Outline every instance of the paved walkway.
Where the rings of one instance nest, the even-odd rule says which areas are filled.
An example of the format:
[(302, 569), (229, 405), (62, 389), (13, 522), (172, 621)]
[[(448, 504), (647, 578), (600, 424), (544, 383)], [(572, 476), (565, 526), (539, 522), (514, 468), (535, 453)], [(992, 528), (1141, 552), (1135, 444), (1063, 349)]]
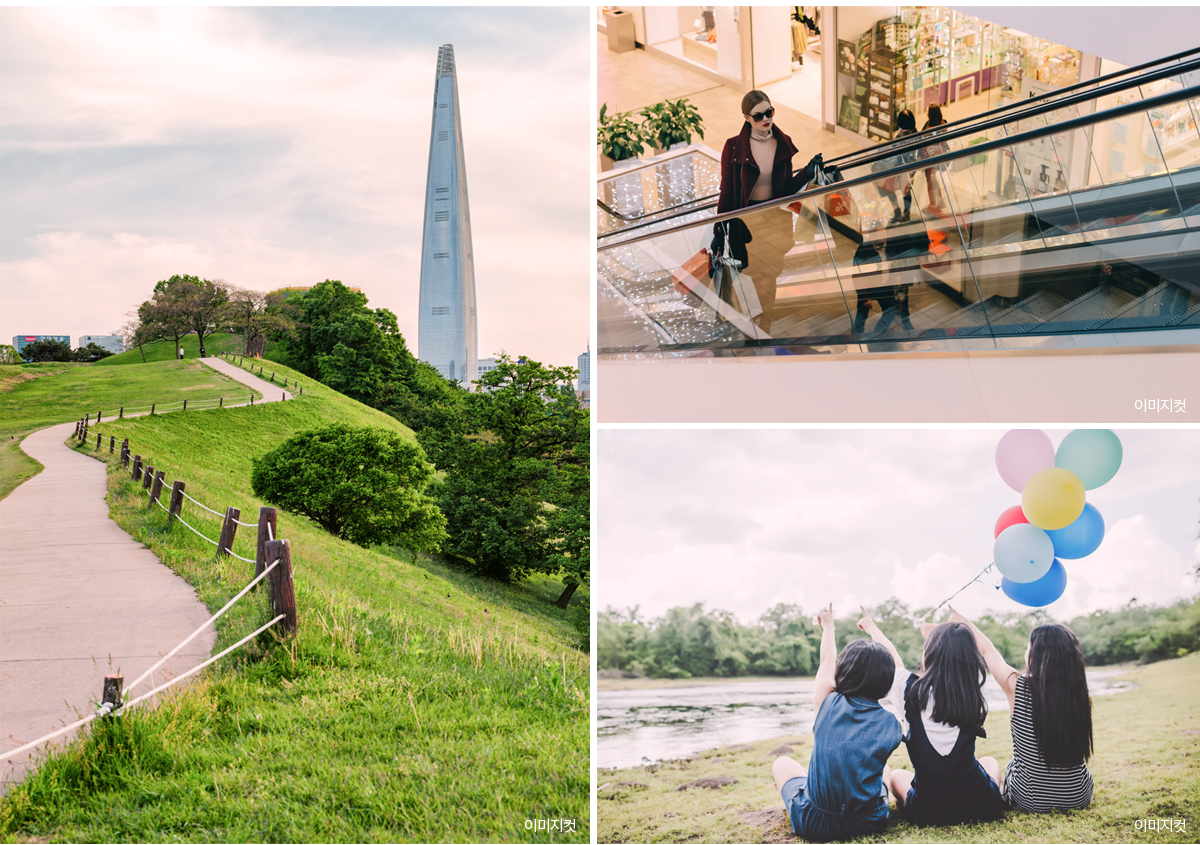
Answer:
[[(106, 674), (119, 670), (129, 684), (211, 615), (189, 584), (160, 562), (154, 553), (124, 532), (108, 516), (105, 463), (69, 449), (65, 442), (74, 432), (73, 422), (46, 428), (27, 436), (20, 447), (45, 468), (0, 502), (0, 753), (28, 743), (93, 712)], [(215, 636), (210, 628), (134, 690), (139, 693), (204, 661), (211, 653)], [(292, 398), (290, 393), (218, 358), (206, 358), (203, 363), (262, 393), (266, 402)], [(0, 763), (0, 789), (23, 778), (31, 759), (42, 753), (33, 750)], [(71, 738), (70, 733), (54, 741), (59, 745)]]

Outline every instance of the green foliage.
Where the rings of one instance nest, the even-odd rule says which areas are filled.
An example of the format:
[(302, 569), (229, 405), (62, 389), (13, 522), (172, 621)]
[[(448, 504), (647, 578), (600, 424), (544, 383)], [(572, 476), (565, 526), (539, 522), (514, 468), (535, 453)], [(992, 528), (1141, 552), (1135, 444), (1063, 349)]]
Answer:
[[(555, 572), (566, 558), (579, 555), (580, 527), (571, 514), (556, 518), (548, 506), (566, 507), (578, 515), (580, 484), (586, 483), (589, 435), (588, 413), (580, 408), (571, 386), (577, 371), (568, 367), (551, 367), (502, 355), (495, 368), (480, 377), (480, 390), (464, 396), (461, 407), (448, 414), (441, 425), (424, 428), (417, 436), (436, 465), (447, 475), (434, 494), (449, 526), (446, 550), (459, 557), (478, 572), (504, 581), (534, 572)], [(581, 568), (572, 575), (578, 580), (585, 574)]]
[(72, 360), (72, 352), (68, 343), (48, 338), (44, 338), (24, 345), (20, 351), (21, 358), (27, 362), (39, 363), (50, 362), (67, 362)]
[[(797, 605), (779, 604), (767, 611), (752, 625), (743, 625), (725, 611), (706, 611), (702, 605), (670, 609), (663, 617), (648, 622), (638, 619), (637, 608), (624, 612), (608, 610), (597, 615), (598, 668), (657, 678), (763, 675), (814, 675), (818, 662), (821, 631)], [(1163, 608), (1128, 607), (1119, 611), (1101, 611), (1066, 622), (1080, 639), (1088, 665), (1096, 666), (1133, 661), (1150, 662), (1200, 650), (1200, 602), (1192, 599)], [(974, 621), (1011, 665), (1022, 668), (1029, 635), (1035, 626), (1053, 621), (1043, 610), (982, 617)], [(869, 610), (883, 632), (896, 646), (907, 668), (914, 671), (921, 663), (924, 641), (915, 623), (920, 613), (894, 598)], [(857, 628), (858, 614), (836, 620), (836, 641), (839, 652), (852, 640), (865, 636)], [(931, 621), (946, 621), (949, 612), (945, 612)]]
[[(416, 430), (438, 422), (461, 401), (464, 391), (442, 378), (432, 366), (416, 360), (407, 348), (394, 314), (386, 309), (369, 309), (365, 294), (349, 289), (338, 280), (326, 280), (304, 293), (268, 307), (278, 322), (264, 330), (278, 342), (278, 350), (270, 356), (358, 401), (386, 411)], [(279, 327), (285, 324), (292, 326), (285, 330)]]
[(445, 537), (445, 519), (424, 491), (434, 473), (420, 446), (394, 432), (372, 427), (358, 428), (339, 423), (319, 429), (301, 432), (253, 462), (252, 485), (255, 494), (289, 511), (309, 517), (336, 536), (359, 545), (394, 544), (429, 552), (437, 551)]
[(645, 137), (661, 150), (665, 150), (673, 144), (682, 143), (687, 144), (691, 142), (693, 132), (703, 140), (703, 120), (698, 110), (685, 97), (675, 101), (666, 100), (643, 109), (641, 113), (644, 120), (642, 127)]
[(571, 605), (569, 611), (569, 618), (579, 638), (578, 649), (589, 654), (591, 645), (590, 600), (590, 593), (585, 587), (576, 592), (577, 603)]
[(91, 342), (85, 347), (81, 346), (72, 353), (71, 360), (76, 362), (87, 363), (93, 363), (113, 355), (114, 353)]
[(14, 365), (21, 362), (21, 358), (13, 346), (5, 344), (0, 344), (0, 366)]
[[(141, 349), (135, 347), (97, 362), (99, 367), (106, 367), (170, 361), (178, 359), (177, 347), (173, 347), (170, 339), (164, 340), (145, 342)], [(206, 341), (206, 351), (210, 356), (222, 353), (241, 354), (244, 347), (244, 341), (241, 335), (217, 333), (208, 337)], [(194, 359), (199, 357), (199, 341), (195, 335), (181, 337), (179, 344), (185, 351), (184, 359)]]
[(631, 119), (628, 112), (615, 114), (611, 116), (607, 116), (607, 102), (601, 106), (597, 123), (597, 142), (600, 146), (602, 154), (615, 161), (621, 161), (638, 157), (644, 150), (646, 141), (650, 139), (645, 130)]

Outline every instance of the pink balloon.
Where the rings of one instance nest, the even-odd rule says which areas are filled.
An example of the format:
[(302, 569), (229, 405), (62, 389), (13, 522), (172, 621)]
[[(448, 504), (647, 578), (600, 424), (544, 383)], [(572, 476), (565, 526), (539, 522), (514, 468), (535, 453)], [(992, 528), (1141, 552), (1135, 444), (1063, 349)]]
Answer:
[(1004, 530), (1012, 525), (1020, 523), (1029, 523), (1028, 519), (1026, 518), (1020, 505), (1016, 505), (1004, 511), (997, 520), (994, 531), (994, 538), (998, 538)]
[(1038, 472), (1055, 466), (1055, 451), (1050, 439), (1043, 431), (1035, 429), (1015, 429), (1007, 432), (1000, 440), (996, 449), (996, 463), (999, 473), (1006, 484), (1019, 493), (1023, 492), (1026, 483)]

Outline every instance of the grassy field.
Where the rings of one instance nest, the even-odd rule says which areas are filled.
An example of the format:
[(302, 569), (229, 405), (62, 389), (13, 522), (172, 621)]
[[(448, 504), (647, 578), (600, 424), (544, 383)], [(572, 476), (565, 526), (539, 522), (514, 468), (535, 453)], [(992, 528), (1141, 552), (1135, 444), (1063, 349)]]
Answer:
[[(855, 840), (861, 842), (1196, 842), (1200, 815), (1200, 653), (1132, 669), (1124, 677), (1138, 685), (1133, 691), (1094, 699), (1095, 753), (1089, 764), (1096, 785), (1092, 805), (1087, 810), (1040, 815), (1014, 811), (998, 822), (941, 828), (919, 828), (895, 818), (883, 835)], [(789, 746), (795, 759), (806, 764), (811, 750), (812, 733), (805, 736), (785, 736), (711, 750), (686, 760), (621, 770), (601, 770), (598, 774), (598, 842), (796, 842), (772, 781), (771, 766), (779, 746)], [(989, 714), (986, 726), (988, 738), (977, 740), (977, 754), (995, 756), (1004, 767), (1012, 756), (1007, 711)], [(1187, 820), (1183, 833), (1135, 830), (1135, 819), (1166, 818)], [(736, 778), (738, 783), (713, 789), (698, 788), (676, 791), (681, 785), (717, 775)], [(910, 768), (903, 744), (889, 761), (893, 767)]]
[[(172, 340), (147, 343), (141, 351), (135, 348), (105, 358), (97, 362), (98, 366), (115, 366), (176, 360), (177, 348)], [(219, 333), (206, 337), (205, 342), (206, 353), (211, 356), (222, 352), (241, 353), (245, 347), (245, 341), (243, 335)], [(199, 342), (196, 335), (190, 335), (181, 339), (180, 345), (185, 349), (185, 360), (199, 358)], [(145, 354), (145, 362), (143, 362), (142, 350)]]
[(23, 481), (41, 471), (41, 466), (17, 447), (27, 433), (53, 424), (78, 420), (86, 413), (115, 411), (121, 406), (133, 407), (183, 399), (235, 398), (245, 402), (251, 390), (193, 359), (147, 364), (143, 367), (108, 369), (96, 364), (49, 363), (0, 366), (0, 498), (4, 498)]
[[(282, 641), (268, 630), (160, 706), (107, 721), (60, 754), (53, 755), (0, 803), (0, 839), (29, 841), (589, 841), (589, 658), (574, 647), (575, 635), (563, 612), (551, 604), (563, 585), (545, 577), (509, 586), (471, 578), (439, 561), (396, 549), (363, 549), (336, 539), (305, 519), (280, 512), (279, 536), (290, 539), (300, 628), (296, 638)], [(305, 396), (292, 402), (101, 423), (97, 429), (123, 439), (210, 508), (239, 505), (245, 522), (254, 522), (259, 501), (250, 492), (251, 460), (295, 431), (334, 421), (385, 426), (412, 436), (397, 421), (301, 377)], [(252, 567), (237, 560), (215, 561), (211, 546), (181, 526), (167, 528), (166, 517), (113, 462), (109, 476), (110, 511), (118, 523), (196, 587), (202, 600), (215, 611), (250, 579)], [(251, 594), (218, 622), (218, 651), (269, 620), (265, 589)], [(220, 521), (186, 502), (183, 517), (208, 536), (217, 537)], [(528, 830), (537, 819), (573, 819), (575, 833)], [(241, 529), (234, 551), (252, 558), (253, 530)]]

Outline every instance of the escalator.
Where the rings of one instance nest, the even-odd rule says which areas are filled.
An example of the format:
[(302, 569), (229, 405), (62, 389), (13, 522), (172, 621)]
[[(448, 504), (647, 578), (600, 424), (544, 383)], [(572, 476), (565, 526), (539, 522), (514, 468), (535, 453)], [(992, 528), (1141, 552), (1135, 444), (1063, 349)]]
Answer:
[[(907, 349), (1127, 344), (1148, 332), (1171, 331), (1178, 342), (1194, 342), (1200, 324), (1200, 49), (1081, 84), (827, 162), (837, 182), (727, 214), (715, 213), (720, 164), (709, 151), (694, 149), (638, 168), (607, 175), (598, 185), (599, 341), (602, 355), (761, 349), (766, 354)], [(747, 260), (732, 294), (714, 291), (706, 256), (715, 228), (739, 220), (751, 234)]]

